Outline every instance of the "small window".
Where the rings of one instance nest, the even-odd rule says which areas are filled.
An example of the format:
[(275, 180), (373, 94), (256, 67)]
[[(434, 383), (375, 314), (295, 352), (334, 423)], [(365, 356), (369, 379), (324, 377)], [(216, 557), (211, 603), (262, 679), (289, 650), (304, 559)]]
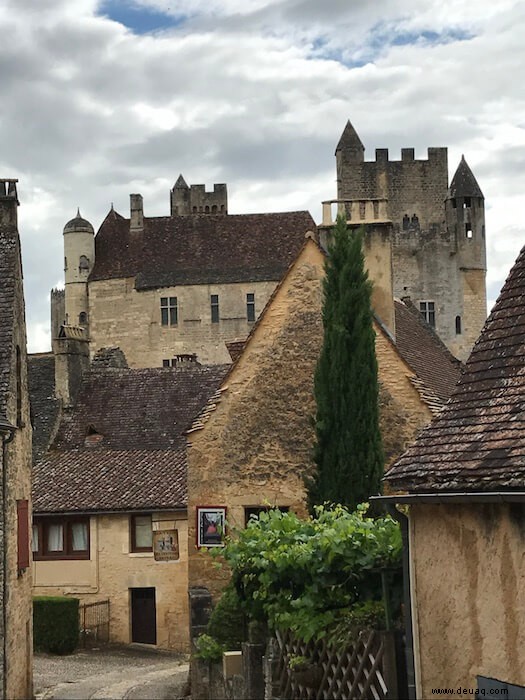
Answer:
[(473, 237), (473, 233), (472, 224), (470, 223), (466, 223), (465, 226), (465, 230), (466, 238), (468, 239), (472, 239)]
[(420, 311), (422, 315), (426, 321), (431, 327), (435, 328), (435, 303), (432, 301), (420, 301)]
[(161, 324), (164, 326), (176, 326), (178, 323), (178, 306), (177, 297), (164, 297), (160, 299), (161, 317)]
[(471, 206), (471, 198), (469, 197), (465, 197), (464, 201), (463, 208), (470, 208)]
[(85, 312), (80, 312), (79, 317), (79, 325), (81, 326), (85, 326), (87, 323), (87, 313)]
[(131, 552), (151, 552), (153, 547), (152, 539), (152, 517), (150, 513), (145, 515), (132, 515), (130, 524), (131, 530)]
[(460, 335), (462, 333), (462, 329), (461, 316), (457, 315), (455, 319), (455, 329), (456, 335)]
[(246, 297), (247, 315), (247, 322), (255, 322), (255, 293), (247, 293)]
[(89, 271), (89, 260), (85, 255), (81, 255), (79, 259), (79, 271), (85, 272)]
[(219, 296), (213, 293), (210, 298), (211, 306), (211, 323), (219, 323)]
[(170, 360), (168, 359), (163, 359), (162, 364), (163, 367), (170, 367)]
[(254, 506), (250, 507), (244, 507), (245, 523), (245, 527), (251, 519), (258, 519), (260, 514), (266, 512), (270, 510), (278, 510), (283, 513), (289, 512), (289, 506), (276, 506), (272, 507), (268, 506)]
[(28, 500), (17, 500), (17, 563), (18, 573), (20, 574), (29, 567), (29, 523)]
[(457, 208), (457, 202), (456, 198), (452, 198), (451, 202), (452, 204), (452, 208), (455, 209)]
[(56, 559), (89, 559), (90, 544), (89, 539), (89, 518), (65, 518), (60, 520), (43, 518), (35, 519), (32, 531), (32, 544), (33, 558), (37, 560)]
[(67, 257), (65, 257), (64, 260), (64, 270), (67, 271), (68, 267), (67, 261)]

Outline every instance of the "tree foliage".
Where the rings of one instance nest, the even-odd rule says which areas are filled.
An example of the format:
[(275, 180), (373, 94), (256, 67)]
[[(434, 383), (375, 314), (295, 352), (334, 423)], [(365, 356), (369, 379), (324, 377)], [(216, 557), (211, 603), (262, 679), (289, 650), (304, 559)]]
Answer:
[(371, 495), (379, 492), (383, 466), (383, 455), (379, 424), (377, 365), (371, 303), (371, 285), (365, 269), (362, 248), (363, 231), (348, 230), (344, 217), (338, 217), (325, 266), (323, 318), (324, 343), (315, 373), (316, 423), (315, 474), (307, 483), (310, 507), (326, 502), (343, 504), (351, 510)]
[(238, 593), (240, 604), (249, 619), (267, 622), (271, 628), (292, 629), (298, 637), (306, 640), (325, 635), (357, 601), (381, 600), (381, 583), (379, 569), (400, 567), (402, 545), (399, 525), (389, 516), (373, 519), (366, 516), (367, 505), (361, 505), (353, 514), (341, 506), (333, 508), (317, 507), (315, 516), (302, 521), (293, 513), (283, 513), (276, 509), (261, 514), (258, 520), (251, 520), (246, 528), (228, 540), (221, 554), (232, 569), (232, 581)]

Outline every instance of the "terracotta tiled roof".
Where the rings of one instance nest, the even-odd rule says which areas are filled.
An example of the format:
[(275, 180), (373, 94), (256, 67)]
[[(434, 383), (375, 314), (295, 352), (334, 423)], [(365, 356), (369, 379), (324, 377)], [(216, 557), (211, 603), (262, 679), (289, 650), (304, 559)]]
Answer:
[(55, 359), (52, 353), (28, 355), (28, 380), (33, 432), (33, 462), (37, 461), (42, 455), (47, 447), (52, 434), (55, 428), (60, 409), (60, 402), (55, 397)]
[(33, 497), (33, 511), (39, 513), (56, 512), (134, 510), (183, 507), (187, 504), (186, 450), (185, 446), (171, 450), (113, 450), (89, 448), (50, 452), (38, 464), (34, 474)]
[(414, 305), (408, 300), (399, 301), (395, 300), (396, 346), (402, 357), (424, 383), (427, 388), (444, 403), (448, 400), (459, 378), (461, 371), (461, 363), (451, 353)]
[(523, 488), (525, 484), (525, 248), (523, 248), (486, 323), (466, 365), (465, 370), (449, 402), (437, 419), (426, 428), (411, 447), (393, 466), (386, 476), (391, 486), (411, 491), (484, 491)]
[(225, 366), (197, 366), (184, 368), (124, 369), (106, 368), (93, 370), (83, 383), (75, 407), (65, 412), (53, 444), (43, 459), (35, 465), (33, 498), (35, 512), (63, 512), (71, 510), (93, 510), (178, 507), (186, 503), (186, 483), (185, 432), (210, 396), (214, 394), (227, 370)]
[(130, 222), (113, 211), (107, 215), (95, 239), (95, 264), (90, 276), (90, 281), (97, 280), (136, 276), (136, 289), (143, 289), (187, 284), (228, 283), (250, 281), (279, 280), (298, 253), (308, 230), (315, 230), (315, 223), (307, 211), (281, 213), (237, 215), (212, 215), (144, 218), (144, 233), (130, 233)]
[(241, 355), (244, 348), (245, 342), (246, 344), (246, 339), (235, 339), (237, 340), (227, 341), (226, 344), (227, 349), (233, 362)]

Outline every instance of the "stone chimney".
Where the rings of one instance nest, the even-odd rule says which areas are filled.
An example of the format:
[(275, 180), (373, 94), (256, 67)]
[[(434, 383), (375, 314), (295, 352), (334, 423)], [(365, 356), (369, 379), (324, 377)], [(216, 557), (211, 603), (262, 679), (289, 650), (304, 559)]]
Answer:
[(55, 358), (55, 392), (56, 398), (61, 399), (64, 407), (70, 407), (74, 405), (81, 383), (83, 375), (89, 371), (89, 343), (82, 328), (62, 326), (59, 333), (59, 337), (52, 340), (53, 351)]
[(143, 198), (141, 194), (130, 194), (130, 233), (142, 233), (144, 228)]
[(16, 185), (18, 181), (17, 179), (0, 179), (0, 225), (5, 226), (17, 226), (17, 208), (19, 204)]

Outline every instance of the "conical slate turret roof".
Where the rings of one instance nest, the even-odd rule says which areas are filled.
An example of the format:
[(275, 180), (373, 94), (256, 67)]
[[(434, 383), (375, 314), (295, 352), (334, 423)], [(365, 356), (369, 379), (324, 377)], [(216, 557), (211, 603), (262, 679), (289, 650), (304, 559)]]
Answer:
[(181, 173), (175, 183), (173, 190), (174, 189), (189, 189), (187, 184), (182, 175)]
[(449, 198), (460, 197), (478, 197), (483, 198), (483, 194), (474, 176), (463, 155), (451, 182), (448, 195)]
[(349, 119), (348, 120), (336, 148), (336, 152), (345, 148), (358, 148), (363, 151), (365, 150), (364, 146)]
[(66, 223), (63, 231), (64, 233), (82, 230), (84, 231), (86, 230), (94, 234), (94, 230), (92, 224), (81, 216), (79, 209), (77, 209), (77, 213), (75, 217)]

